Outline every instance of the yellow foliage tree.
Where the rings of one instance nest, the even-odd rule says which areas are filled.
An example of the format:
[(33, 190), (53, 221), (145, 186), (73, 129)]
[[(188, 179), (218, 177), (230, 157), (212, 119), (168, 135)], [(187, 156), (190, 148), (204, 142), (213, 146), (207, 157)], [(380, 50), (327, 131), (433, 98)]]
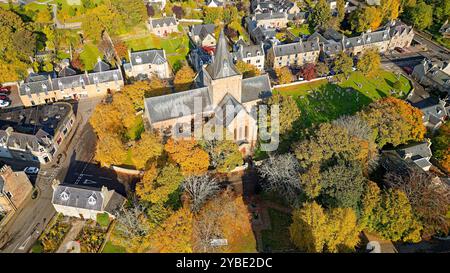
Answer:
[(183, 91), (188, 90), (191, 86), (195, 77), (195, 74), (193, 70), (187, 65), (185, 65), (179, 69), (176, 74), (174, 79), (174, 83), (176, 91)]
[(241, 60), (240, 60), (236, 62), (236, 67), (238, 71), (242, 74), (243, 74), (243, 77), (246, 78), (257, 76), (261, 74), (261, 71), (255, 66), (251, 64), (245, 62)]
[(111, 165), (118, 165), (122, 164), (127, 155), (126, 150), (119, 137), (115, 135), (104, 135), (101, 139), (97, 141), (95, 156), (95, 160), (97, 160), (103, 166), (109, 167)]
[(292, 82), (293, 75), (292, 74), (289, 68), (289, 67), (286, 66), (281, 68), (276, 68), (275, 71), (278, 81), (278, 84), (286, 84)]
[(120, 119), (120, 112), (111, 104), (107, 104), (103, 103), (96, 106), (90, 118), (89, 123), (93, 128), (99, 139), (103, 138), (107, 135), (121, 135), (124, 129)]
[(175, 140), (170, 138), (165, 145), (165, 149), (169, 156), (169, 158), (179, 165), (184, 175), (189, 175), (194, 174), (198, 175), (206, 172), (209, 166), (209, 157), (208, 153), (201, 149), (201, 148), (195, 140)]
[(152, 244), (155, 250), (161, 253), (192, 253), (192, 248), (193, 216), (189, 209), (185, 208), (181, 208), (168, 218), (156, 231), (152, 236), (154, 239), (153, 244)]
[(141, 139), (134, 144), (132, 148), (133, 161), (136, 167), (140, 169), (144, 168), (149, 160), (154, 159), (160, 156), (162, 152), (163, 148), (162, 141), (161, 139), (157, 134), (145, 132), (141, 134)]

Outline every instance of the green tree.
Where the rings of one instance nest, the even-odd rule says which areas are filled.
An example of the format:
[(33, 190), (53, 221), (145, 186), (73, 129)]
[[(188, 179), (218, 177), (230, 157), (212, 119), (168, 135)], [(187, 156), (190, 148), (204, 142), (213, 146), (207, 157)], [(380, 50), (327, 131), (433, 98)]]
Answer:
[(352, 72), (353, 65), (353, 61), (352, 58), (342, 51), (337, 54), (334, 61), (334, 69), (337, 73), (341, 73), (342, 74), (338, 76), (342, 79), (342, 77), (348, 78)]
[(325, 0), (318, 0), (317, 4), (315, 5), (311, 15), (311, 20), (313, 25), (319, 27), (324, 28), (328, 27), (330, 22), (331, 16), (331, 12), (330, 7), (327, 1)]
[(406, 11), (406, 16), (411, 23), (412, 23), (414, 27), (419, 29), (422, 30), (427, 28), (432, 25), (433, 21), (433, 6), (427, 4), (423, 1), (419, 1), (416, 5), (412, 7), (408, 7)]
[(246, 78), (257, 76), (261, 74), (261, 72), (257, 67), (253, 65), (240, 60), (236, 62), (236, 67), (238, 71), (242, 74), (243, 74), (243, 77)]
[(229, 172), (239, 166), (243, 165), (243, 160), (242, 155), (237, 144), (233, 141), (226, 139), (222, 140), (216, 140), (206, 141), (201, 144), (208, 153), (211, 161), (211, 165), (216, 168), (218, 172), (224, 173)]

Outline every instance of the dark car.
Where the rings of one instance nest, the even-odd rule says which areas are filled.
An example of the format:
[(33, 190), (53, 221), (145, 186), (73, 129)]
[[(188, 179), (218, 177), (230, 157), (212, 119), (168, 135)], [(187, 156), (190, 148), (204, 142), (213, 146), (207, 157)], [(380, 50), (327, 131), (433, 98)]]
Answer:
[(409, 75), (412, 74), (413, 70), (411, 67), (406, 66), (406, 67), (401, 68)]
[(399, 52), (399, 53), (403, 53), (406, 51), (404, 49), (399, 47), (395, 47), (395, 50)]
[(10, 101), (8, 100), (10, 100), (8, 96), (5, 94), (0, 94), (0, 100)]

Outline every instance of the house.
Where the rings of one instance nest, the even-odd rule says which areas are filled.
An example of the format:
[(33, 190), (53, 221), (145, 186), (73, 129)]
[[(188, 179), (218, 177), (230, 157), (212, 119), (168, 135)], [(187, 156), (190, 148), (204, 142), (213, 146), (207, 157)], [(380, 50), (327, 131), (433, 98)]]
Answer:
[(166, 79), (172, 77), (172, 73), (167, 60), (165, 50), (163, 49), (152, 49), (150, 50), (146, 50), (133, 52), (129, 51), (129, 63), (124, 64), (124, 70), (127, 77), (134, 77), (140, 79), (150, 79), (154, 75), (162, 79)]
[(439, 31), (442, 35), (444, 39), (445, 38), (450, 39), (450, 25), (449, 20), (446, 20), (444, 24), (441, 27)]
[(417, 143), (406, 145), (398, 146), (395, 151), (403, 160), (409, 159), (422, 169), (425, 171), (429, 171), (429, 170), (432, 165), (429, 161), (432, 155), (431, 148), (431, 143), (428, 139), (427, 141), (421, 143)]
[(269, 13), (259, 13), (255, 14), (252, 16), (252, 20), (256, 22), (256, 27), (261, 26), (265, 28), (286, 28), (289, 21), (287, 13), (283, 12), (271, 12)]
[(18, 172), (14, 172), (9, 166), (3, 165), (0, 169), (0, 213), (7, 214), (12, 211), (16, 211), (22, 207), (30, 198), (33, 190), (33, 187), (27, 175), (22, 171)]
[(201, 47), (195, 47), (190, 51), (188, 55), (188, 59), (190, 64), (193, 68), (195, 72), (199, 72), (202, 71), (203, 67), (211, 63), (212, 61), (212, 56)]
[(267, 60), (268, 66), (273, 69), (280, 68), (286, 66), (300, 67), (307, 63), (314, 63), (318, 60), (320, 49), (319, 40), (315, 38), (315, 41), (301, 41), (294, 43), (275, 45), (268, 51), (267, 56)]
[(438, 98), (432, 97), (428, 97), (411, 105), (421, 110), (423, 114), (423, 121), (426, 128), (430, 130), (434, 131), (439, 128), (442, 124), (449, 116), (450, 110), (450, 106), (444, 101)]
[(99, 59), (94, 67), (93, 72), (86, 72), (82, 74), (77, 74), (77, 72), (69, 66), (65, 66), (61, 69), (56, 78), (49, 74), (47, 77), (41, 76), (30, 75), (25, 82), (19, 83), (19, 95), (22, 102), (26, 107), (64, 100), (73, 99), (77, 100), (81, 98), (92, 97), (104, 97), (110, 90), (120, 90), (124, 83), (121, 70), (119, 68), (111, 69), (109, 65), (103, 61)]
[(208, 0), (206, 4), (206, 6), (212, 8), (223, 7), (223, 5), (224, 5), (222, 1), (216, 0)]
[[(271, 86), (267, 74), (244, 79), (234, 65), (232, 55), (228, 52), (226, 39), (222, 29), (219, 37), (213, 61), (201, 70), (203, 87), (166, 95), (148, 98), (144, 100), (145, 110), (145, 121), (147, 128), (160, 131), (175, 138), (180, 136), (201, 138), (205, 135), (198, 135), (204, 133), (209, 127), (224, 128), (227, 132), (238, 145), (241, 152), (246, 155), (251, 154), (256, 144), (257, 136), (256, 105), (263, 99), (271, 96)], [(223, 132), (216, 129), (215, 132)]]
[(343, 36), (342, 42), (344, 50), (347, 54), (355, 56), (361, 53), (370, 48), (377, 48), (380, 53), (386, 52), (389, 47), (390, 37), (389, 30), (382, 30), (371, 32), (365, 32), (358, 36), (354, 37), (347, 37)]
[(67, 137), (75, 122), (75, 116), (71, 104), (63, 102), (58, 102), (53, 104), (43, 105), (21, 109), (15, 109), (11, 111), (0, 113), (0, 157), (9, 158), (26, 161), (37, 162), (41, 164), (46, 164), (52, 161), (58, 149), (62, 144), (65, 138)]
[[(241, 42), (240, 42), (235, 52), (232, 53), (234, 60), (237, 61), (239, 60), (255, 66), (261, 71), (264, 71), (265, 56), (263, 46), (263, 42), (258, 45), (245, 45)], [(241, 41), (243, 40), (238, 40)]]
[(440, 90), (442, 92), (447, 92), (450, 96), (450, 61), (442, 61), (433, 59), (424, 59), (421, 63), (415, 66), (413, 70), (412, 75), (417, 81), (423, 85)]
[(125, 198), (120, 195), (113, 190), (109, 190), (104, 185), (101, 189), (97, 188), (77, 185), (60, 184), (53, 187), (52, 203), (56, 211), (66, 216), (79, 218), (97, 220), (97, 214), (107, 213), (110, 217), (115, 218), (114, 212), (121, 208), (125, 201)]
[(262, 42), (267, 43), (272, 43), (270, 41), (274, 40), (276, 35), (276, 29), (274, 28), (261, 26), (257, 26), (257, 22), (250, 17), (246, 17), (245, 20), (245, 24), (250, 37), (255, 44), (258, 44)]
[(252, 0), (250, 4), (250, 8), (252, 13), (256, 14), (257, 13), (283, 12), (290, 14), (295, 14), (299, 12), (300, 12), (300, 8), (298, 7), (296, 2), (292, 2), (288, 0)]
[(189, 32), (189, 36), (194, 44), (199, 47), (215, 47), (216, 45), (215, 28), (217, 27), (213, 24), (201, 24), (197, 25), (192, 25), (190, 28)]
[(154, 34), (161, 37), (164, 37), (172, 33), (179, 32), (178, 27), (178, 23), (174, 15), (173, 17), (164, 17), (155, 19), (150, 17), (147, 25), (149, 30)]
[(381, 0), (366, 0), (364, 1), (368, 4), (366, 5), (373, 6), (379, 6), (381, 2)]

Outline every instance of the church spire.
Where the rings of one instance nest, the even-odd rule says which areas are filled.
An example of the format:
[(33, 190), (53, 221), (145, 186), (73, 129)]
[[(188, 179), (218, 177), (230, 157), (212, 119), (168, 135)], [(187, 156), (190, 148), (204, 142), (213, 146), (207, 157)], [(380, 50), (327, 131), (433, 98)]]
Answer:
[(224, 33), (222, 28), (220, 33), (215, 52), (213, 62), (206, 67), (207, 71), (213, 79), (223, 78), (238, 75), (239, 73), (234, 65), (232, 57), (227, 48), (227, 44)]

